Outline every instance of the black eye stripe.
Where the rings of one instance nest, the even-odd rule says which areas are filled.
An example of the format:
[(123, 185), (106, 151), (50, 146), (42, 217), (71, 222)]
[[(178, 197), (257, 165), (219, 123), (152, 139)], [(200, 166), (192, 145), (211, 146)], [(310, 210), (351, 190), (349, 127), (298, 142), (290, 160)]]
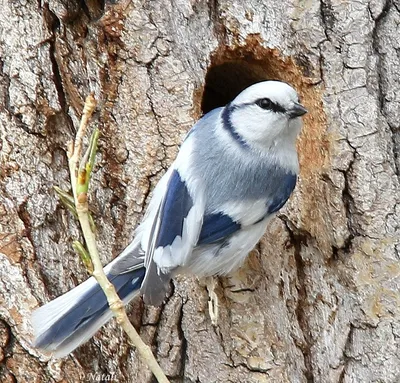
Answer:
[(255, 103), (260, 107), (263, 109), (268, 110), (270, 110), (277, 113), (285, 113), (286, 111), (285, 107), (284, 109), (280, 104), (274, 102), (267, 98), (261, 98), (263, 99), (258, 99)]

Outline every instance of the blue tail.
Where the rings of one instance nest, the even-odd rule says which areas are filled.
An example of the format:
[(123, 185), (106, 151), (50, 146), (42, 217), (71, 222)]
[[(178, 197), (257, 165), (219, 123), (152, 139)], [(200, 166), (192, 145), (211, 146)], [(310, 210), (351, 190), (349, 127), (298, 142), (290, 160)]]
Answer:
[[(35, 334), (35, 346), (51, 353), (57, 357), (62, 357), (70, 353), (77, 347), (92, 337), (112, 316), (105, 294), (92, 276), (87, 281), (35, 311), (32, 317), (32, 322)], [(125, 273), (114, 275), (109, 271), (107, 276), (116, 289), (121, 299), (126, 304), (138, 294), (145, 274), (145, 268), (141, 267)]]

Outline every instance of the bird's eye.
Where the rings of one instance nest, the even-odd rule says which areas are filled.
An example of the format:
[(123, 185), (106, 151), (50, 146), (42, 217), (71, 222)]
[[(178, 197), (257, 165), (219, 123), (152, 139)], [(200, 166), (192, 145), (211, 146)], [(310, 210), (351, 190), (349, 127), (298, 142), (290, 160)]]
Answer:
[(272, 106), (273, 104), (271, 100), (267, 98), (263, 98), (256, 101), (256, 104), (263, 109), (268, 109), (266, 110), (272, 109)]

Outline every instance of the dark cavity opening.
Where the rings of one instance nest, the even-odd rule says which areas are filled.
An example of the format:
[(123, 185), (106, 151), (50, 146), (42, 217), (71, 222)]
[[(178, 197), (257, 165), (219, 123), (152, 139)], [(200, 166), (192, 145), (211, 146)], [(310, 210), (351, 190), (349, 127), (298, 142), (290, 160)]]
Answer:
[(206, 74), (205, 83), (201, 105), (201, 111), (204, 114), (218, 107), (224, 106), (231, 101), (243, 90), (253, 84), (270, 79), (275, 79), (271, 75), (270, 71), (266, 68), (265, 62), (254, 60), (249, 61), (245, 59), (239, 60), (232, 60), (224, 62), (218, 65), (212, 65)]

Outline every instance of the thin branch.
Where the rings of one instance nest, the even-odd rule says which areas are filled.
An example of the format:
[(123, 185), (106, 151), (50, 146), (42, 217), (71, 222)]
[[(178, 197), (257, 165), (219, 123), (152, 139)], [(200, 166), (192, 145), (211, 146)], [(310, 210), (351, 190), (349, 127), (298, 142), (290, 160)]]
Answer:
[[(77, 167), (81, 156), (82, 148), (82, 141), (87, 129), (88, 123), (93, 112), (96, 106), (96, 102), (93, 95), (89, 95), (86, 99), (80, 126), (74, 143), (70, 143), (68, 152), (70, 173), (76, 211), (93, 267), (93, 275), (106, 295), (108, 303), (118, 323), (125, 331), (133, 344), (137, 349), (147, 365), (160, 383), (168, 383), (169, 381), (158, 364), (149, 346), (143, 342), (136, 330), (130, 322), (125, 310), (124, 305), (113, 286), (106, 277), (99, 256), (95, 240), (94, 232), (91, 226), (87, 195), (89, 186), (89, 182), (97, 148), (98, 131), (92, 136), (90, 146), (84, 157), (86, 163), (81, 162), (79, 169)], [(78, 246), (77, 250), (81, 255), (84, 254)]]

